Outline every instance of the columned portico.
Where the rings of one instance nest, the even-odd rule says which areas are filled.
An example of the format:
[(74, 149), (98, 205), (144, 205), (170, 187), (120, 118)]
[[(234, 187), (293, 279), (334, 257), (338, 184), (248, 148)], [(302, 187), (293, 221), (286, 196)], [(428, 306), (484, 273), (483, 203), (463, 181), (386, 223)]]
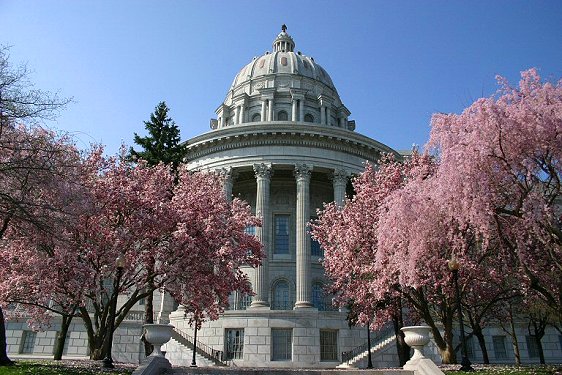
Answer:
[(307, 233), (307, 223), (310, 218), (310, 182), (312, 170), (312, 166), (304, 164), (299, 164), (295, 166), (294, 174), (296, 178), (297, 189), (296, 210), (296, 298), (295, 309), (302, 308), (309, 308), (313, 307), (311, 300), (311, 290), (310, 271), (311, 267), (310, 263), (311, 259), (310, 248), (310, 239)]
[(268, 258), (270, 253), (270, 239), (271, 225), (269, 209), (270, 211), (270, 185), (272, 173), (272, 169), (270, 164), (254, 164), (253, 168), (255, 173), (257, 185), (256, 202), (256, 215), (262, 219), (262, 226), (256, 229), (256, 236), (260, 239), (267, 257), (262, 262), (262, 264), (255, 269), (255, 275), (253, 284), (253, 288), (255, 295), (252, 300), (251, 308), (265, 308), (269, 306), (268, 298), (269, 292), (268, 288), (269, 284), (268, 269)]

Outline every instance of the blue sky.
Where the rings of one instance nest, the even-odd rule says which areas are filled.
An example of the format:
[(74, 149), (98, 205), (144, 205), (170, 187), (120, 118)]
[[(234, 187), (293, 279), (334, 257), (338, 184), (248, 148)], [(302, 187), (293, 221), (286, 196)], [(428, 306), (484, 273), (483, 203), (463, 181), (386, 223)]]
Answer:
[(370, 1), (294, 0), (228, 1), (211, 0), (203, 1), (111, 1), (99, 0), (57, 1), (0, 0), (0, 44), (12, 46), (10, 59), (13, 64), (25, 62), (33, 71), (32, 79), (38, 88), (58, 92), (75, 100), (50, 127), (74, 133), (79, 147), (86, 148), (90, 142), (102, 142), (110, 154), (117, 152), (121, 142), (131, 145), (134, 132), (145, 134), (143, 124), (160, 100), (166, 100), (184, 141), (209, 130), (209, 123), (239, 70), (253, 58), (271, 49), (271, 44), (284, 22), (295, 41), (296, 49), (314, 58), (331, 76), (345, 105), (349, 108), (360, 132), (397, 149), (409, 149), (413, 143), (423, 144), (427, 141), (431, 114), (437, 112), (460, 112), (478, 97), (491, 95), (496, 89), (495, 74), (502, 74), (516, 85), (521, 70), (536, 66), (544, 77), (558, 80), (562, 75), (562, 1)]

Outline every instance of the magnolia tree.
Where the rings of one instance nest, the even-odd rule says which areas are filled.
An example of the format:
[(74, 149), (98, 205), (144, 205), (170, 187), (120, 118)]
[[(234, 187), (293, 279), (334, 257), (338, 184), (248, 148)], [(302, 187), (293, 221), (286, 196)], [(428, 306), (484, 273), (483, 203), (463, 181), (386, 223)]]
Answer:
[(408, 360), (408, 349), (403, 341), (403, 336), (400, 330), (402, 323), (401, 295), (397, 280), (391, 277), (391, 283), (382, 280), (380, 270), (376, 268), (374, 261), (381, 250), (378, 244), (377, 231), (379, 224), (381, 207), (390, 194), (403, 186), (408, 179), (412, 177), (411, 172), (428, 163), (429, 159), (416, 154), (405, 163), (396, 162), (390, 155), (383, 158), (377, 170), (368, 164), (364, 172), (354, 180), (353, 184), (356, 194), (353, 198), (346, 200), (342, 208), (335, 202), (327, 205), (318, 214), (318, 219), (311, 224), (312, 235), (320, 244), (324, 250), (324, 266), (326, 274), (331, 281), (331, 292), (335, 294), (335, 303), (342, 307), (352, 304), (353, 313), (357, 315), (356, 322), (363, 324), (371, 324), (372, 328), (382, 327), (390, 318), (394, 322), (398, 351), (401, 362)]
[[(227, 294), (238, 289), (249, 292), (249, 282), (239, 269), (242, 264), (257, 265), (263, 255), (259, 241), (244, 232), (246, 226), (260, 224), (247, 206), (238, 200), (227, 202), (221, 188), (221, 180), (217, 175), (181, 171), (178, 183), (174, 185), (174, 174), (164, 165), (149, 167), (142, 163), (133, 166), (116, 158), (105, 159), (98, 148), (84, 161), (79, 183), (84, 187), (81, 213), (77, 219), (59, 227), (60, 238), (50, 242), (39, 236), (18, 236), (1, 249), (6, 252), (6, 267), (1, 272), (11, 272), (2, 287), (6, 294), (4, 300), (21, 302), (34, 307), (26, 313), (34, 313), (33, 318), (42, 321), (49, 317), (48, 312), (57, 312), (69, 318), (76, 311), (83, 321), (88, 335), (91, 359), (104, 358), (109, 334), (111, 304), (120, 296), (120, 303), (115, 315), (114, 330), (123, 321), (134, 304), (158, 288), (166, 288), (179, 300), (188, 306), (197, 306), (189, 309), (201, 320), (206, 317), (215, 318), (224, 306)], [(27, 280), (23, 277), (27, 268), (24, 264), (38, 266), (41, 272)], [(115, 261), (120, 257), (125, 259), (125, 267), (118, 271)], [(20, 294), (21, 289), (34, 292)]]
[(441, 182), (436, 185), (442, 209), (466, 226), (470, 226), (481, 239), (481, 246), (485, 249), (499, 247), (499, 255), (512, 261), (510, 268), (525, 288), (521, 291), (527, 295), (531, 289), (558, 315), (558, 322), (562, 321), (562, 210), (561, 181), (562, 161), (562, 80), (556, 83), (542, 82), (535, 68), (522, 73), (519, 87), (511, 87), (504, 78), (498, 77), (500, 88), (496, 96), (477, 100), (461, 114), (434, 114), (429, 146), (436, 149), (439, 160), (438, 177)]

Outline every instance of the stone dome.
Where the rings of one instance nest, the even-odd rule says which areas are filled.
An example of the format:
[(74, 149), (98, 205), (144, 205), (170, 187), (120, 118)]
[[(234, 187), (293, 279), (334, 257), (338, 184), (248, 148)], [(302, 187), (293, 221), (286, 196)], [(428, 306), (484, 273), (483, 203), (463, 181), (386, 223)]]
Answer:
[[(337, 91), (330, 76), (312, 57), (304, 55), (300, 52), (295, 52), (291, 50), (275, 50), (275, 47), (273, 52), (267, 52), (263, 55), (255, 58), (240, 70), (236, 76), (232, 84), (233, 88), (248, 82), (265, 77), (272, 74), (278, 74), (297, 75), (321, 82), (335, 92)], [(283, 33), (276, 38), (275, 42), (279, 43)]]
[(355, 122), (347, 120), (350, 112), (342, 103), (331, 78), (324, 68), (315, 62), (314, 58), (295, 51), (295, 42), (287, 32), (284, 24), (282, 30), (273, 40), (272, 51), (266, 52), (243, 67), (236, 76), (223, 103), (216, 109), (217, 119), (211, 119), (211, 129), (218, 129), (233, 125), (258, 122), (275, 123), (282, 121), (288, 121), (296, 123), (303, 122), (343, 128), (347, 130), (355, 130)]

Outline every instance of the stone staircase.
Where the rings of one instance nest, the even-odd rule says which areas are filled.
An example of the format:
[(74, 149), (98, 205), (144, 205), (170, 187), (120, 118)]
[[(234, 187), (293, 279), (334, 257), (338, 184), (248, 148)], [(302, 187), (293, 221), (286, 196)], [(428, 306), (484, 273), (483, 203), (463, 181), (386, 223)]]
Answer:
[[(386, 356), (385, 352), (389, 349), (391, 349), (395, 340), (395, 336), (393, 328), (388, 328), (388, 327), (374, 333), (371, 342), (371, 356), (373, 364), (376, 368), (383, 368), (396, 367), (394, 356), (397, 354), (393, 353)], [(342, 354), (342, 358), (343, 362), (335, 368), (343, 369), (358, 368), (366, 368), (368, 360), (368, 342), (348, 352)]]
[[(189, 367), (192, 363), (193, 353), (194, 347), (192, 338), (179, 330), (174, 329), (171, 340), (169, 342), (162, 346), (162, 351), (166, 351), (166, 357), (174, 367)], [(226, 364), (221, 361), (222, 352), (214, 350), (203, 345), (198, 342), (196, 350), (196, 363), (198, 367), (205, 367), (226, 366)]]

